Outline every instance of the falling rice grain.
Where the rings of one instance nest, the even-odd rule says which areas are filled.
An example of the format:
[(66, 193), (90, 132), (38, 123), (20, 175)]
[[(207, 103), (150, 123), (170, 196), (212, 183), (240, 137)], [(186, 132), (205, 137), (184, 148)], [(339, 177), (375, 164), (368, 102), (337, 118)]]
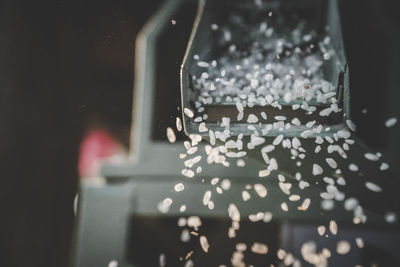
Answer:
[(180, 118), (178, 117), (176, 117), (176, 128), (179, 132), (182, 131), (182, 123)]
[(209, 67), (209, 63), (202, 61), (200, 61), (196, 64), (200, 67), (205, 68)]
[(262, 243), (255, 242), (251, 247), (251, 251), (256, 254), (266, 254), (268, 253), (268, 249), (267, 245), (266, 245)]
[(281, 205), (281, 209), (284, 211), (288, 211), (288, 206), (286, 202), (282, 202)]
[(338, 231), (338, 227), (336, 222), (333, 220), (332, 219), (329, 223), (329, 227), (330, 231), (333, 235), (336, 235)]
[(317, 231), (318, 229), (318, 233), (321, 237), (322, 236), (324, 235), (326, 230), (325, 226), (321, 225), (322, 226), (318, 226)]
[(384, 217), (386, 222), (389, 223), (395, 223), (397, 219), (397, 217), (395, 213), (393, 212), (387, 212)]
[(166, 198), (158, 204), (158, 208), (160, 212), (165, 213), (167, 213), (168, 212), (171, 205), (172, 205), (173, 201), (171, 198)]
[(265, 186), (261, 184), (255, 184), (254, 187), (254, 189), (258, 195), (262, 198), (265, 198), (267, 195), (267, 190)]
[(244, 202), (245, 200), (245, 202), (249, 200), (251, 197), (251, 196), (248, 192), (244, 190), (243, 192), (242, 190), (242, 198)]
[(335, 160), (331, 158), (326, 158), (326, 161), (329, 166), (334, 169), (338, 168), (337, 167), (337, 164)]
[(277, 253), (277, 257), (281, 260), (283, 260), (286, 254), (286, 251), (282, 249), (278, 249)]
[(214, 178), (211, 180), (211, 184), (214, 185), (216, 185), (218, 183), (219, 179), (220, 178)]
[(174, 143), (176, 141), (176, 137), (174, 132), (172, 128), (170, 127), (168, 127), (166, 131), (167, 136), (168, 140), (170, 143)]
[(300, 210), (304, 211), (308, 209), (311, 202), (312, 201), (308, 198), (306, 198), (301, 205), (301, 206), (298, 207), (298, 210)]
[(359, 168), (356, 164), (351, 163), (350, 165), (349, 163), (349, 170), (355, 172), (356, 172), (360, 169)]
[(380, 166), (380, 170), (383, 171), (387, 170), (388, 168), (389, 170), (389, 164), (388, 164), (384, 162), (382, 162)]
[(338, 254), (343, 255), (347, 254), (350, 251), (351, 247), (349, 242), (344, 240), (337, 242), (337, 246), (336, 250)]
[(203, 251), (207, 253), (209, 248), (209, 244), (207, 238), (204, 236), (200, 236), (200, 243), (203, 250)]
[(196, 229), (202, 225), (202, 223), (200, 217), (196, 216), (190, 216), (187, 220), (187, 225), (190, 227), (192, 227)]
[(199, 124), (199, 132), (207, 132), (208, 131), (208, 127), (207, 129), (205, 122), (203, 122)]
[(258, 121), (258, 119), (256, 115), (252, 114), (251, 113), (248, 117), (247, 122), (250, 123), (257, 123)]
[(223, 190), (229, 190), (231, 186), (231, 184), (230, 180), (226, 179), (225, 179), (221, 182), (221, 186)]
[(184, 189), (184, 185), (181, 183), (179, 183), (174, 186), (174, 190), (177, 192), (183, 191)]
[(236, 205), (232, 203), (231, 203), (228, 208), (228, 214), (232, 221), (237, 222), (241, 221), (240, 220), (240, 213)]
[(166, 265), (166, 258), (165, 254), (160, 254), (159, 259), (159, 266), (161, 267), (165, 267)]
[(391, 118), (385, 121), (385, 126), (389, 128), (394, 126), (397, 122), (397, 118), (393, 117), (394, 118)]
[(371, 153), (365, 153), (364, 155), (366, 159), (370, 160), (371, 161), (378, 161), (379, 159), (380, 158), (376, 155)]
[(203, 205), (207, 206), (209, 204), (211, 197), (211, 191), (209, 190), (207, 191), (206, 191), (203, 197)]
[(275, 146), (279, 145), (279, 142), (280, 144), (283, 139), (285, 137), (281, 134), (282, 135), (279, 135), (274, 139), (272, 144)]
[(260, 170), (259, 172), (259, 176), (260, 178), (264, 177), (268, 177), (266, 176), (270, 175), (270, 170), (266, 169), (264, 170)]
[(376, 192), (380, 192), (382, 191), (381, 187), (371, 182), (366, 182), (365, 185), (370, 191)]
[(346, 123), (350, 130), (355, 131), (356, 131), (356, 126), (352, 120), (346, 120)]
[(364, 246), (364, 242), (362, 238), (358, 237), (355, 239), (355, 243), (356, 242), (358, 248), (362, 249)]
[(323, 173), (323, 171), (322, 167), (317, 164), (313, 164), (313, 167), (312, 174), (315, 176), (319, 175)]
[(261, 149), (261, 152), (265, 153), (269, 153), (273, 151), (275, 148), (275, 146), (273, 145), (268, 145), (264, 147)]

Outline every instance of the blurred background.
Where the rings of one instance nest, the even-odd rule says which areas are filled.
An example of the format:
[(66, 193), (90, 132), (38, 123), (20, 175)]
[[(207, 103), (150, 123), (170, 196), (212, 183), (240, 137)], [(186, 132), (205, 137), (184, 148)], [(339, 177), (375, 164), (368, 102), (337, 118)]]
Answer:
[[(93, 165), (97, 158), (128, 151), (133, 94), (135, 38), (141, 27), (163, 1), (159, 0), (143, 1), (134, 0), (54, 1), (0, 0), (0, 254), (0, 266), (69, 266), (74, 217), (73, 202), (78, 189), (79, 177), (96, 175), (96, 169)], [(399, 173), (400, 134), (399, 127), (390, 132), (384, 130), (384, 122), (387, 118), (399, 115), (400, 83), (400, 19), (396, 2), (391, 0), (377, 1), (371, 0), (353, 1), (339, 0), (345, 44), (351, 75), (352, 105), (352, 118), (358, 126), (358, 133), (367, 144), (386, 155), (395, 173)], [(362, 113), (362, 109), (368, 109), (367, 114)], [(393, 181), (395, 187), (400, 181)]]

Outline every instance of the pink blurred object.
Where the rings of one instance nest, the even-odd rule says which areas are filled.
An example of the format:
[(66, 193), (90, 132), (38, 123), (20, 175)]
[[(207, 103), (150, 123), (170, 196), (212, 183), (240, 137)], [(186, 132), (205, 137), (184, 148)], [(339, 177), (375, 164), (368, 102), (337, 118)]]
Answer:
[(96, 129), (90, 131), (85, 137), (82, 142), (80, 146), (79, 160), (78, 167), (79, 173), (81, 178), (85, 178), (99, 176), (100, 174), (101, 163), (102, 163), (111, 157), (120, 154), (124, 151), (122, 146), (107, 130), (101, 129)]

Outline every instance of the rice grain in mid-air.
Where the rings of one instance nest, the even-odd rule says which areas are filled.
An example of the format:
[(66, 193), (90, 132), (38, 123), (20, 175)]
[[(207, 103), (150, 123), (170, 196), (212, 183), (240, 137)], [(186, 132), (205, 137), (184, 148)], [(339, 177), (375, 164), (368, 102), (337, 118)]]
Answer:
[(187, 108), (184, 108), (184, 112), (189, 118), (193, 118), (194, 116), (194, 115), (193, 111)]
[(175, 143), (176, 140), (176, 136), (172, 128), (170, 127), (168, 127), (166, 131), (167, 137), (169, 142), (171, 143)]
[(337, 243), (337, 248), (336, 250), (338, 254), (343, 255), (347, 254), (350, 251), (351, 247), (350, 243), (348, 241), (342, 240)]
[(383, 171), (387, 170), (388, 168), (389, 170), (389, 164), (388, 164), (384, 162), (382, 162), (380, 166), (380, 170)]
[(318, 226), (317, 230), (319, 235), (322, 236), (324, 235), (326, 230), (325, 226), (321, 225), (322, 226)]
[(254, 243), (253, 243), (251, 247), (251, 251), (256, 254), (266, 254), (268, 253), (268, 249), (267, 245), (266, 245), (262, 243), (256, 242)]
[(264, 170), (260, 170), (259, 173), (259, 177), (261, 178), (266, 177), (270, 174), (270, 170), (266, 169)]
[(388, 128), (393, 127), (397, 122), (397, 118), (393, 117), (385, 121), (385, 126)]
[(364, 242), (362, 238), (358, 237), (355, 239), (355, 240), (357, 247), (361, 249), (364, 248)]
[(353, 163), (349, 164), (349, 170), (355, 172), (357, 172), (359, 169), (357, 165)]
[(370, 191), (377, 192), (377, 193), (382, 191), (382, 188), (379, 186), (371, 182), (366, 182), (365, 185)]
[(322, 167), (317, 164), (313, 164), (312, 174), (315, 176), (319, 175), (323, 173), (323, 171)]
[(366, 159), (370, 160), (371, 161), (378, 161), (379, 159), (380, 158), (376, 155), (371, 153), (365, 153), (364, 155)]
[(338, 227), (336, 222), (333, 220), (332, 219), (329, 223), (329, 227), (330, 231), (333, 235), (336, 235), (338, 231)]
[(338, 165), (337, 164), (335, 160), (331, 158), (326, 158), (326, 161), (329, 166), (334, 169), (336, 169)]
[(207, 190), (204, 195), (203, 198), (203, 205), (207, 206), (209, 204), (211, 197), (212, 194), (210, 190)]
[(206, 236), (202, 236), (204, 235), (200, 236), (200, 243), (203, 250), (203, 251), (207, 253), (209, 249), (209, 247), (210, 247), (207, 239)]
[(180, 192), (184, 190), (184, 185), (181, 183), (176, 184), (174, 187), (174, 189), (176, 192)]
[(261, 184), (255, 184), (254, 187), (254, 189), (259, 196), (259, 197), (264, 198), (267, 196), (267, 190), (265, 186)]
[(182, 131), (182, 123), (180, 118), (178, 117), (176, 117), (176, 128), (179, 132)]

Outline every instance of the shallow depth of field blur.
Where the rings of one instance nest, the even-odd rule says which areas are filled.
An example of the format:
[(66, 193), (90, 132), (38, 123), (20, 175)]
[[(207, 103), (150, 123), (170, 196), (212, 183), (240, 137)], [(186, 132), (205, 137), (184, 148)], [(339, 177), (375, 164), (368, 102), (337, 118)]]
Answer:
[[(130, 150), (135, 74), (135, 40), (142, 27), (165, 1), (160, 0), (144, 1), (133, 0), (63, 1), (2, 0), (0, 4), (0, 191), (2, 218), (0, 224), (0, 266), (72, 266), (76, 251), (76, 202), (80, 183), (87, 182), (100, 185), (105, 183), (100, 170), (104, 163), (119, 163), (128, 158)], [(392, 180), (392, 188), (400, 188), (400, 127), (399, 122), (389, 130), (384, 124), (391, 116), (400, 119), (400, 43), (400, 18), (393, 0), (375, 1), (371, 0), (357, 1), (338, 0), (346, 55), (350, 68), (351, 108), (352, 120), (357, 126), (357, 136), (372, 149), (382, 153), (396, 178)], [(168, 103), (167, 92), (161, 92), (155, 99), (158, 124), (152, 125), (152, 139), (166, 141), (166, 127), (176, 125), (176, 116), (167, 115), (177, 113), (177, 103)], [(157, 224), (148, 225), (146, 219), (131, 217), (132, 222), (136, 219), (140, 227), (130, 233), (145, 240), (149, 236), (157, 240)], [(179, 88), (179, 76), (172, 70), (161, 73), (158, 83)], [(140, 265), (147, 261), (143, 255), (153, 255), (143, 251), (152, 245), (139, 243), (129, 244)], [(181, 51), (186, 48), (187, 42), (165, 47), (165, 53), (161, 54), (159, 68), (164, 68), (174, 49)], [(208, 222), (210, 231), (216, 232), (226, 225), (214, 218), (207, 218), (203, 223)], [(174, 229), (176, 222), (164, 217), (164, 229)], [(251, 224), (244, 223), (243, 229), (250, 232), (255, 231)], [(163, 237), (178, 237), (181, 233), (172, 231)], [(180, 20), (171, 21), (171, 26), (179, 27)], [(183, 166), (177, 166), (179, 173)], [(178, 67), (182, 62), (174, 62)], [(270, 230), (276, 231), (273, 224)], [(148, 234), (141, 229), (147, 229)]]

